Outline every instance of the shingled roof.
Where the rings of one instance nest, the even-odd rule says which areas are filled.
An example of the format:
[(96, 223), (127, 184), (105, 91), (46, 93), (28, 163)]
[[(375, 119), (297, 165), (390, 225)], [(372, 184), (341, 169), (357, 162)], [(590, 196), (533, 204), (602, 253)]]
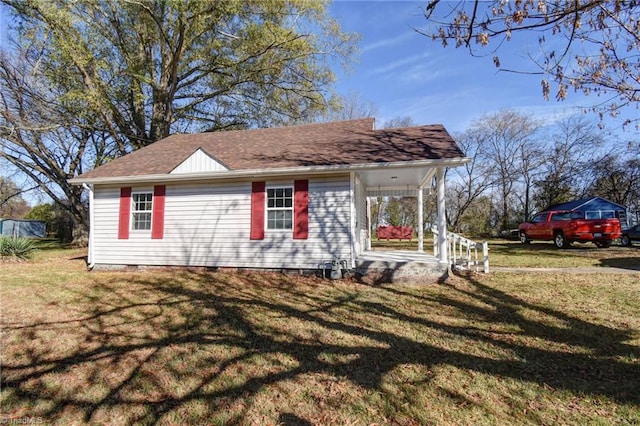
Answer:
[(233, 171), (299, 167), (352, 165), (464, 158), (463, 153), (442, 125), (432, 125), (392, 129), (374, 130), (374, 118), (302, 125), (288, 127), (173, 135), (81, 175), (77, 180), (149, 175), (168, 174), (196, 151), (200, 149)]

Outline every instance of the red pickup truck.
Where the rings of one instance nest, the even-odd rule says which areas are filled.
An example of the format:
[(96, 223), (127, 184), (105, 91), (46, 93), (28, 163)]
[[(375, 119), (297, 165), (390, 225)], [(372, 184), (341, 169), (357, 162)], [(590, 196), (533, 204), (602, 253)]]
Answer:
[(621, 237), (621, 227), (618, 218), (604, 219), (584, 219), (583, 213), (578, 211), (545, 211), (536, 215), (528, 222), (519, 225), (519, 238), (522, 243), (528, 243), (532, 240), (552, 240), (558, 248), (566, 248), (573, 242), (592, 242), (599, 247), (610, 247), (612, 240)]

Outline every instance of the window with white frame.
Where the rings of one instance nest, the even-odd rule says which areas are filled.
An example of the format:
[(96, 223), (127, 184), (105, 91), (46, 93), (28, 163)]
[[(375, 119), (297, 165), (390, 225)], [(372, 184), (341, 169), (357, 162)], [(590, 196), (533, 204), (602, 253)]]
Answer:
[(293, 187), (273, 187), (271, 188), (267, 188), (267, 229), (272, 230), (291, 230), (293, 227)]
[(598, 210), (600, 211), (587, 211), (586, 214), (586, 218), (589, 219), (605, 219), (616, 218), (615, 211)]
[(133, 205), (132, 212), (132, 230), (151, 230), (152, 212), (152, 204), (153, 192), (140, 192), (132, 194), (132, 201)]

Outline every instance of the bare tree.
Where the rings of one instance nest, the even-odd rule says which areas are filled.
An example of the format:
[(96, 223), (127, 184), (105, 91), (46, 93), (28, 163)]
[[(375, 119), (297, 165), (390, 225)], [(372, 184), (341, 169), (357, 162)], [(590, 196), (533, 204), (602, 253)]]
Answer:
[[(640, 99), (640, 3), (636, 1), (612, 0), (549, 1), (523, 0), (513, 2), (500, 0), (482, 1), (478, 0), (453, 2), (432, 0), (425, 7), (425, 16), (432, 27), (418, 31), (447, 46), (451, 43), (456, 47), (464, 47), (474, 56), (492, 54), (496, 66), (501, 70), (542, 75), (542, 93), (546, 99), (554, 92), (556, 99), (561, 100), (567, 98), (570, 87), (585, 94), (594, 94), (600, 97), (592, 109), (602, 114), (606, 112), (616, 116), (622, 106), (638, 107)], [(529, 55), (533, 68), (528, 70), (516, 70), (502, 67), (502, 61), (498, 53), (502, 45), (520, 31), (534, 34), (538, 39), (540, 51)], [(635, 119), (626, 119), (625, 124), (631, 123)]]
[(386, 129), (393, 128), (410, 127), (416, 125), (412, 117), (408, 116), (402, 117), (398, 116), (388, 120), (383, 123), (382, 128)]
[[(483, 154), (487, 159), (494, 186), (498, 191), (497, 195), (500, 205), (498, 209), (500, 213), (500, 225), (503, 230), (508, 229), (512, 221), (520, 221), (529, 205), (530, 190), (536, 174), (542, 163), (538, 156), (544, 149), (543, 142), (536, 137), (541, 125), (530, 116), (513, 111), (506, 110), (483, 116), (472, 125), (473, 133), (477, 139)], [(519, 218), (513, 217), (520, 210)], [(516, 207), (518, 199), (521, 205)]]
[(493, 165), (486, 149), (481, 143), (482, 135), (472, 128), (463, 133), (455, 135), (454, 138), (467, 157), (472, 159), (462, 167), (447, 169), (448, 194), (446, 203), (448, 224), (456, 232), (462, 232), (463, 220), (471, 206), (495, 184), (495, 178), (493, 174)]
[(544, 159), (541, 177), (535, 184), (534, 199), (535, 209), (539, 211), (555, 204), (566, 202), (584, 195), (592, 164), (596, 155), (597, 150), (604, 144), (605, 140), (602, 131), (592, 122), (581, 115), (569, 117), (557, 123), (550, 136), (551, 146), (543, 152)]
[(319, 120), (328, 122), (333, 121), (340, 121), (374, 117), (378, 113), (378, 108), (373, 102), (365, 100), (359, 92), (352, 91), (345, 95), (336, 97), (327, 111), (320, 116)]
[(29, 206), (22, 196), (28, 189), (20, 188), (13, 180), (0, 176), (0, 218), (10, 217), (13, 218), (22, 218), (29, 210)]
[(593, 162), (591, 166), (592, 179), (592, 183), (588, 186), (588, 190), (591, 195), (598, 195), (627, 207), (634, 212), (640, 210), (640, 153), (635, 152), (635, 155), (624, 157), (609, 153)]
[[(76, 118), (77, 110), (62, 102), (47, 84), (42, 83), (43, 76), (39, 73), (37, 67), (24, 56), (11, 58), (0, 53), (0, 156), (25, 176), (37, 187), (70, 215), (77, 228), (77, 237), (81, 237), (86, 227), (86, 209), (82, 199), (83, 188), (68, 184), (69, 179), (83, 172), (84, 167), (99, 164), (107, 153), (104, 139), (99, 138), (99, 133), (86, 128)], [(89, 157), (93, 159), (94, 163), (88, 162)]]

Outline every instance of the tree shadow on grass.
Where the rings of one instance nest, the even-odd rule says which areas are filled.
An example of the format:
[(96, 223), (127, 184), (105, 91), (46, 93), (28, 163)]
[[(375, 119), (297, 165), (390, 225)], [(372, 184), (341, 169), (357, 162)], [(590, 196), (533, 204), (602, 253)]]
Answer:
[(607, 267), (611, 267), (631, 270), (636, 271), (640, 271), (640, 257), (619, 257), (617, 258), (611, 258), (603, 259), (600, 261), (603, 266)]
[[(87, 423), (106, 423), (117, 417), (127, 423), (192, 422), (247, 423), (266, 420), (254, 417), (259, 413), (283, 424), (321, 423), (323, 412), (357, 411), (347, 404), (353, 391), (379, 393), (387, 406), (400, 407), (407, 403), (385, 387), (385, 378), (401, 366), (414, 365), (430, 370), (443, 366), (528, 382), (581, 395), (603, 396), (622, 404), (640, 404), (640, 366), (621, 358), (639, 359), (638, 348), (625, 343), (632, 338), (629, 331), (587, 322), (552, 308), (536, 305), (467, 277), (458, 285), (441, 285), (412, 290), (397, 286), (369, 287), (353, 283), (330, 285), (307, 277), (302, 285), (291, 285), (302, 278), (260, 273), (236, 274), (195, 271), (178, 271), (153, 274), (111, 274), (90, 289), (76, 288), (77, 300), (70, 316), (7, 326), (3, 369), (6, 405), (11, 416), (26, 412), (57, 422), (80, 419)], [(454, 313), (461, 321), (446, 320), (429, 312), (440, 309)], [(445, 336), (452, 344), (435, 344), (430, 335)], [(509, 355), (495, 356), (483, 351), (482, 346)], [(282, 402), (284, 397), (295, 398), (294, 407)], [(295, 405), (307, 407), (306, 411), (292, 413)], [(450, 390), (455, 399), (466, 398)]]

